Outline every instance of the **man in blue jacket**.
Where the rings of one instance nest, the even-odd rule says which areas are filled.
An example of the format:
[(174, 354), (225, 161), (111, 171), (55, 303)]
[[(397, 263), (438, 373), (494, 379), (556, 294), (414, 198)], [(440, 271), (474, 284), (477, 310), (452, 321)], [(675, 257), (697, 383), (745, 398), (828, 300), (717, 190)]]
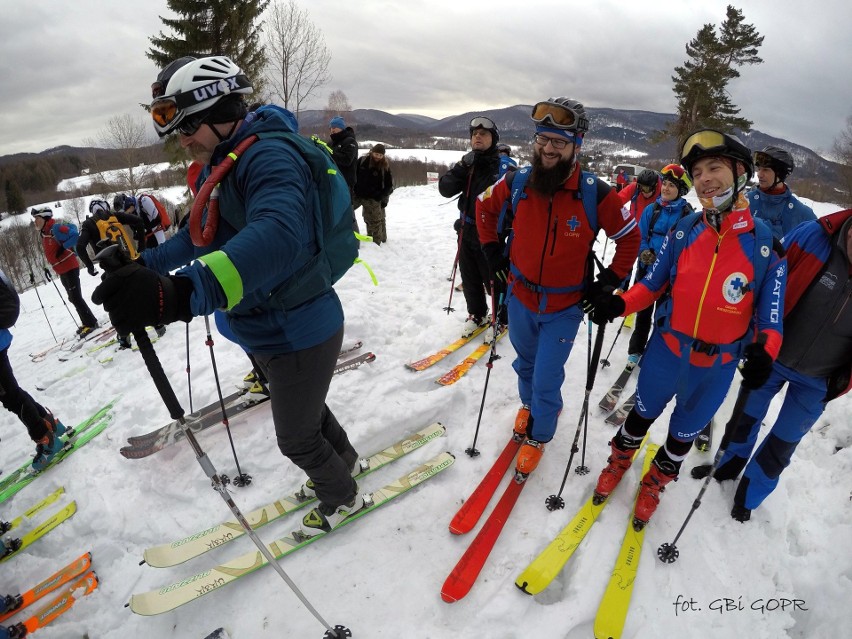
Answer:
[[(160, 137), (177, 131), (181, 145), (195, 161), (205, 164), (196, 185), (203, 185), (215, 168), (219, 191), (211, 196), (204, 216), (205, 234), (193, 230), (195, 219), (164, 244), (144, 252), (145, 267), (130, 264), (109, 277), (94, 291), (93, 300), (104, 305), (118, 330), (173, 322), (226, 309), (228, 324), (241, 345), (253, 355), (269, 381), (272, 410), (279, 450), (309, 475), (302, 492), (319, 499), (320, 505), (303, 518), (302, 532), (310, 537), (335, 527), (365, 504), (352, 475), (360, 471), (358, 455), (325, 400), (343, 337), (343, 308), (333, 288), (319, 275), (296, 281), (297, 304), (293, 300), (293, 273), (312, 262), (316, 249), (313, 207), (317, 206), (316, 187), (308, 164), (291, 145), (269, 138), (254, 140), (254, 134), (298, 131), (298, 124), (289, 110), (267, 105), (249, 113), (243, 97), (253, 91), (249, 80), (235, 63), (223, 55), (198, 59), (182, 58), (165, 67), (152, 87), (151, 114)], [(220, 218), (216, 224), (210, 211), (218, 207)], [(172, 277), (166, 273), (183, 265)]]
[(768, 146), (754, 154), (754, 161), (758, 183), (758, 188), (748, 192), (749, 207), (755, 217), (764, 221), (769, 225), (774, 236), (779, 240), (802, 222), (815, 220), (816, 217), (812, 209), (804, 204), (795, 197), (785, 181), (795, 167), (794, 159), (790, 153), (778, 147)]

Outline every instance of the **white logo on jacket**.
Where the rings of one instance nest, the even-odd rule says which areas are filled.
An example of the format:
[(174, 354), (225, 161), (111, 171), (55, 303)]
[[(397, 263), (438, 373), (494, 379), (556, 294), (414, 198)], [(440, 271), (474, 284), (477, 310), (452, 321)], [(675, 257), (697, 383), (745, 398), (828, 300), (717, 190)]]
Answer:
[(726, 301), (731, 304), (738, 304), (743, 298), (744, 294), (744, 290), (749, 281), (747, 277), (742, 272), (735, 272), (727, 277), (724, 282), (722, 289), (723, 296)]

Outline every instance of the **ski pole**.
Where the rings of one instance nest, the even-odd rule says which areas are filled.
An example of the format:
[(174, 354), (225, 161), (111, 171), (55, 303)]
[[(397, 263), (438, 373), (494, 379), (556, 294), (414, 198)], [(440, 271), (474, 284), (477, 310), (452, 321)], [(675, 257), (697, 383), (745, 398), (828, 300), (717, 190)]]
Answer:
[(188, 389), (188, 394), (190, 414), (193, 414), (193, 403), (191, 385), (190, 351), (189, 336), (189, 323), (186, 323), (186, 369)]
[(50, 281), (53, 285), (57, 292), (57, 293), (66, 309), (77, 327), (80, 328), (80, 325), (74, 315), (70, 310), (55, 281), (50, 274), (49, 269), (45, 267), (43, 270), (46, 279)]
[[(575, 468), (575, 472), (580, 475), (585, 475), (590, 472), (589, 468), (585, 465), (585, 458), (587, 437), (588, 415), (588, 407), (584, 411), (583, 441), (582, 445), (581, 462), (579, 466)], [(592, 322), (590, 318), (587, 321), (587, 371), (591, 371), (597, 365), (592, 362), (598, 361), (592, 355)]]
[(609, 358), (613, 351), (614, 347), (623, 328), (625, 324), (627, 317), (624, 317), (620, 324), (617, 332), (606, 357), (600, 360), (601, 367), (605, 368), (611, 365)]
[[(683, 523), (671, 543), (662, 543), (657, 552), (659, 558), (666, 563), (673, 563), (679, 558), (679, 551), (676, 545), (695, 511), (700, 507), (702, 498), (715, 474), (717, 468), (725, 452), (736, 425), (742, 416), (751, 390), (741, 385), (738, 396), (729, 421), (726, 426), (721, 443), (709, 472)], [(766, 334), (760, 333), (757, 340), (759, 344), (764, 344), (766, 340)]]
[(456, 311), (451, 305), (453, 296), (456, 276), (458, 268), (463, 232), (463, 224), (458, 233), (457, 253), (455, 257), (450, 279), (451, 285), (448, 303), (446, 307), (442, 308), (448, 313)]
[[(594, 363), (600, 355), (605, 330), (605, 326), (599, 326), (595, 341), (592, 363), (587, 372), (587, 380), (584, 399), (578, 424), (573, 441), (569, 458), (558, 494), (548, 496), (545, 501), (547, 509), (551, 511), (564, 508), (564, 500), (561, 496), (566, 484), (574, 456), (579, 449), (578, 443), (581, 427), (588, 422), (588, 410), (589, 398), (594, 384), (597, 368)], [(589, 469), (584, 466), (578, 466), (575, 472), (582, 475), (588, 473)]]
[(35, 284), (34, 276), (32, 271), (30, 271), (30, 281), (35, 291), (48, 326), (52, 335), (54, 339), (57, 344), (59, 343), (56, 337), (51, 325), (44, 306), (39, 293), (38, 288)]
[[(491, 353), (488, 361), (486, 365), (487, 370), (485, 383), (482, 396), (473, 442), (465, 451), (470, 457), (474, 457), (479, 456), (480, 452), (476, 449), (476, 443), (482, 418), (487, 391), (491, 371), (493, 367), (493, 362), (500, 358), (496, 351), (497, 331), (497, 317), (499, 312), (498, 307), (494, 305), (495, 293), (495, 288), (493, 280), (491, 283), (492, 299), (492, 309), (494, 309), (491, 326), (493, 332), (491, 344)], [(503, 295), (501, 292), (500, 301), (500, 307), (502, 307), (503, 301)]]
[[(324, 639), (340, 639), (351, 636), (351, 630), (339, 624), (332, 628), (319, 613), (285, 571), (245, 518), (229, 493), (226, 484), (198, 442), (184, 417), (184, 412), (164, 371), (155, 349), (143, 326), (132, 331), (148, 371), (171, 417), (179, 423), (187, 440), (190, 444), (202, 469), (211, 480), (213, 489), (218, 492), (246, 533), (267, 561), (307, 609), (326, 629)], [(127, 264), (129, 259), (121, 253), (120, 247), (108, 247), (97, 256), (108, 276)]]
[(228, 418), (221, 389), (213, 346), (213, 341), (210, 328), (209, 317), (205, 315), (204, 319), (207, 334), (205, 343), (209, 348), (216, 387), (222, 414), (222, 422), (225, 426), (237, 469), (237, 475), (233, 481), (234, 485), (238, 487), (244, 487), (250, 485), (252, 481), (252, 477), (241, 470), (231, 432)]

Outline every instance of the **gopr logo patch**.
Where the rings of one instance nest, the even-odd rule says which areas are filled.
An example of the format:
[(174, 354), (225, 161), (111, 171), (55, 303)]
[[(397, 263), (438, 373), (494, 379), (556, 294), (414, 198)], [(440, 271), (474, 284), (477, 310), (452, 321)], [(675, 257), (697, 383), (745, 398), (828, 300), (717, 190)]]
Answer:
[(737, 304), (743, 299), (744, 293), (744, 289), (750, 280), (741, 272), (737, 272), (730, 275), (725, 279), (722, 290), (723, 297), (729, 304)]

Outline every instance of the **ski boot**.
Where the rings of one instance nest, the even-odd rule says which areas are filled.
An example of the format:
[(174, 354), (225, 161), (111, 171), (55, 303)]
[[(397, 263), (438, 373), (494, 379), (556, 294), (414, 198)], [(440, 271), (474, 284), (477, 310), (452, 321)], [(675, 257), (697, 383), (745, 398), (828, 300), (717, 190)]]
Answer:
[(678, 469), (673, 462), (668, 460), (658, 461), (656, 457), (641, 483), (634, 510), (633, 527), (636, 532), (641, 531), (649, 521), (658, 506), (660, 493), (664, 492), (666, 484), (677, 479)]
[(473, 315), (469, 315), (463, 325), (461, 337), (466, 338), (471, 337), (479, 328), (487, 325), (490, 323), (491, 319), (489, 315), (482, 317), (477, 317)]
[(243, 379), (243, 388), (250, 389), (256, 382), (260, 381), (258, 376), (255, 370), (253, 368)]
[(641, 440), (625, 437), (621, 429), (611, 441), (611, 454), (608, 460), (608, 465), (601, 471), (593, 496), (593, 503), (600, 506), (617, 486), (624, 474), (630, 466), (641, 444)]
[(129, 336), (123, 336), (119, 335), (115, 338), (119, 346), (119, 350), (129, 349), (132, 347)]
[(259, 379), (246, 390), (245, 399), (246, 403), (251, 404), (257, 403), (269, 398), (270, 395), (268, 387)]
[(293, 535), (296, 540), (301, 542), (323, 533), (329, 532), (340, 525), (349, 517), (371, 503), (362, 495), (357, 493), (350, 502), (334, 507), (321, 502), (318, 506), (303, 517), (299, 531), (295, 531)]
[(513, 439), (518, 442), (522, 442), (528, 437), (531, 432), (532, 418), (529, 406), (523, 405), (518, 411), (514, 425), (513, 435)]
[(16, 552), (21, 548), (22, 544), (20, 539), (15, 538), (6, 541), (0, 540), (0, 560)]
[[(295, 497), (297, 501), (302, 502), (316, 498), (315, 483), (309, 478), (300, 488)], [(354, 478), (363, 473), (368, 472), (370, 467), (368, 459), (358, 458), (356, 453), (356, 459), (351, 468), (350, 474)]]
[(154, 326), (156, 334), (158, 338), (164, 336), (167, 330), (165, 325), (161, 324), (161, 325)]
[(731, 513), (731, 517), (735, 520), (741, 523), (744, 523), (750, 520), (751, 514), (751, 510), (735, 503), (732, 508)]
[(31, 467), (36, 471), (40, 471), (47, 467), (52, 461), (56, 454), (63, 449), (65, 443), (60, 437), (68, 431), (62, 422), (58, 420), (48, 411), (46, 416), (43, 419), (48, 433), (37, 442), (36, 454)]
[(525, 482), (529, 475), (538, 465), (545, 449), (545, 444), (532, 439), (527, 439), (521, 447), (517, 457), (515, 473), (515, 482), (520, 483)]

